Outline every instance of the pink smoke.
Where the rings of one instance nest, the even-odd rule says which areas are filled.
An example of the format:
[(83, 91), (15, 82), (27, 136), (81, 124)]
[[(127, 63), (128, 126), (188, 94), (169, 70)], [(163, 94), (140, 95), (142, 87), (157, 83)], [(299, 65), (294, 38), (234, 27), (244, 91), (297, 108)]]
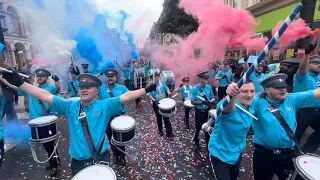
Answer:
[[(304, 20), (300, 19), (299, 19), (294, 22), (292, 22), (284, 32), (280, 38), (278, 43), (281, 45), (286, 46), (295, 41), (301, 38), (308, 37), (306, 36), (313, 35), (317, 35), (319, 31), (319, 29), (317, 29), (313, 31), (305, 24)], [(279, 21), (276, 26), (276, 27), (272, 29), (272, 34), (273, 36), (276, 32), (281, 26), (284, 21)]]
[[(261, 51), (265, 45), (266, 40), (262, 38), (256, 39), (251, 38), (254, 33), (254, 28), (257, 24), (249, 12), (245, 10), (235, 9), (227, 5), (224, 5), (221, 0), (181, 0), (179, 6), (183, 8), (188, 13), (192, 15), (198, 19), (199, 25), (198, 31), (191, 34), (185, 39), (178, 38), (176, 35), (175, 39), (179, 42), (168, 46), (154, 45), (147, 45), (152, 59), (157, 62), (161, 62), (165, 64), (167, 69), (172, 70), (179, 79), (185, 76), (195, 77), (198, 72), (206, 70), (212, 67), (208, 67), (208, 62), (223, 61), (225, 58), (225, 53), (227, 48), (239, 48)], [(194, 52), (196, 49), (201, 49), (201, 57), (195, 57)], [(169, 57), (166, 55), (171, 54)]]

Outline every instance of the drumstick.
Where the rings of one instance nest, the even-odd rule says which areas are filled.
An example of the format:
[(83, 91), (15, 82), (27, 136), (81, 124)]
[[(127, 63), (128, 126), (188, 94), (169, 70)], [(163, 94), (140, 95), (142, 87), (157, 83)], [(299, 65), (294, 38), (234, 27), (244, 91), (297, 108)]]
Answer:
[[(12, 71), (5, 68), (0, 67), (0, 70), (3, 71), (7, 72), (12, 73)], [(20, 76), (27, 78), (29, 78), (29, 76), (24, 74), (18, 73)]]
[(178, 94), (178, 93), (174, 95), (173, 94), (172, 99), (175, 98)]
[(249, 112), (237, 104), (235, 103), (236, 108), (237, 107), (244, 112), (254, 119), (257, 120), (259, 119), (253, 115)]

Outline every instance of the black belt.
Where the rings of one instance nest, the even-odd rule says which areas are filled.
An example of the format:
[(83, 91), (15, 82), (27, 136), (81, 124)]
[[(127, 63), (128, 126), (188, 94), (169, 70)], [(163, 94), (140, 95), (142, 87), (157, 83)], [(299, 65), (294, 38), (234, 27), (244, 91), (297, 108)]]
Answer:
[(300, 110), (304, 110), (311, 111), (320, 112), (320, 108), (304, 108)]
[(264, 150), (270, 152), (272, 152), (274, 154), (285, 154), (290, 153), (294, 150), (293, 146), (292, 148), (276, 149), (267, 148), (261, 145), (254, 143), (254, 147), (258, 149)]
[(85, 167), (87, 167), (93, 165), (94, 163), (92, 158), (85, 160), (78, 160), (73, 158), (71, 159), (79, 163), (83, 163)]
[(195, 108), (196, 111), (203, 113), (208, 113), (209, 109), (199, 109)]

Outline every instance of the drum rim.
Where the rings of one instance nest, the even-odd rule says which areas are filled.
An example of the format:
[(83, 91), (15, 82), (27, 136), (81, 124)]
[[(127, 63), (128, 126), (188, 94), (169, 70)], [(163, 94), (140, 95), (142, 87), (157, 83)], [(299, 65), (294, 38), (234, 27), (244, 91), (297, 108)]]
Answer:
[[(44, 116), (36, 118), (29, 121), (28, 124), (30, 127), (41, 127), (57, 123), (57, 122), (59, 118), (57, 116), (51, 115), (49, 116)], [(52, 121), (41, 124), (33, 124), (32, 121), (37, 119), (39, 118), (39, 119), (43, 117), (55, 117)]]
[(113, 126), (113, 121), (117, 119), (118, 118), (119, 120), (119, 117), (123, 117), (123, 114), (122, 116), (119, 116), (113, 119), (110, 123), (110, 125), (111, 129), (116, 131), (117, 132), (128, 132), (135, 128), (136, 122), (136, 120), (130, 116), (124, 116), (124, 117), (128, 117), (128, 118), (133, 120), (134, 124), (129, 127), (128, 127), (125, 129), (119, 129)]
[[(160, 100), (158, 105), (159, 109), (166, 110), (170, 110), (174, 108), (175, 106), (176, 108), (176, 101), (173, 99), (169, 98), (165, 98)], [(169, 100), (173, 102), (174, 102), (174, 103), (173, 107), (169, 108), (165, 108), (161, 107), (161, 101), (163, 100)]]
[[(194, 107), (194, 104), (193, 106), (190, 99), (189, 99), (187, 100), (186, 100), (183, 102), (185, 106), (189, 107)], [(191, 103), (190, 104), (186, 104), (187, 101)], [(191, 105), (192, 106), (190, 106), (190, 105)]]
[(78, 175), (79, 174), (87, 169), (92, 168), (94, 167), (92, 166), (100, 166), (105, 167), (110, 170), (111, 170), (111, 172), (113, 175), (115, 180), (117, 179), (117, 177), (114, 170), (110, 167), (106, 165), (100, 164), (96, 164), (89, 166), (83, 169), (76, 174), (71, 180), (77, 180), (75, 179)]
[(303, 154), (305, 155), (301, 155), (296, 158), (294, 162), (296, 169), (299, 175), (300, 175), (309, 179), (315, 179), (308, 174), (307, 173), (300, 165), (299, 160), (300, 159), (304, 157), (314, 157), (320, 159), (320, 157), (315, 155), (314, 156), (309, 154)]

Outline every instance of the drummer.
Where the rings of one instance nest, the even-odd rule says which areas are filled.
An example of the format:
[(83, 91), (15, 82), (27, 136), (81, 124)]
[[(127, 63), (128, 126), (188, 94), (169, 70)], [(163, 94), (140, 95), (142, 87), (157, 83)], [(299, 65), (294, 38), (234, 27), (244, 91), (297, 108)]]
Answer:
[(165, 83), (161, 80), (160, 79), (160, 72), (156, 71), (154, 75), (155, 77), (156, 90), (152, 92), (148, 93), (148, 95), (153, 106), (154, 111), (156, 115), (157, 122), (158, 128), (158, 132), (160, 136), (163, 136), (162, 122), (162, 118), (164, 120), (166, 132), (167, 139), (172, 139), (173, 136), (171, 123), (169, 119), (169, 117), (164, 117), (159, 113), (159, 109), (158, 104), (160, 100), (166, 98), (166, 94), (168, 94), (169, 97), (171, 93), (169, 90), (169, 89)]
[[(111, 68), (107, 68), (104, 72), (106, 79), (107, 84), (103, 84), (99, 87), (98, 94), (100, 100), (109, 99), (111, 98), (120, 96), (125, 93), (129, 91), (125, 86), (117, 84), (117, 77), (118, 73), (115, 69)], [(111, 149), (113, 153), (113, 162), (116, 164), (120, 163), (121, 166), (125, 166), (126, 163), (124, 151), (125, 151), (125, 146), (120, 146), (114, 145), (111, 143)], [(121, 105), (117, 111), (119, 113), (111, 117), (108, 126), (107, 125), (106, 133), (108, 137), (109, 142), (111, 142), (112, 133), (112, 130), (110, 125), (112, 120), (116, 117), (125, 114), (125, 109), (123, 104), (121, 104)], [(124, 152), (121, 152), (118, 148), (122, 150)]]
[(227, 87), (230, 83), (234, 81), (234, 79), (232, 73), (230, 69), (230, 62), (228, 61), (223, 61), (223, 65), (221, 70), (219, 70), (215, 76), (215, 80), (218, 80), (218, 98), (220, 102), (224, 97), (226, 95), (226, 91)]
[[(259, 119), (254, 121), (253, 122), (253, 129), (255, 133), (253, 137), (254, 146), (253, 161), (254, 180), (271, 180), (275, 173), (279, 179), (286, 179), (288, 176), (287, 170), (293, 171), (294, 167), (292, 159), (294, 156), (294, 143), (290, 138), (271, 110), (278, 110), (293, 132), (295, 131), (296, 123), (295, 111), (307, 107), (313, 106), (320, 103), (320, 100), (314, 100), (320, 98), (320, 88), (315, 89), (317, 90), (298, 93), (293, 93), (287, 96), (286, 87), (287, 85), (285, 81), (288, 76), (285, 74), (277, 74), (267, 78), (261, 82), (261, 84), (265, 90), (264, 92), (255, 96), (250, 107), (254, 107), (255, 116)], [(239, 92), (238, 86), (229, 86), (230, 92)]]
[[(250, 105), (255, 93), (253, 81), (247, 80), (242, 86), (237, 94), (234, 94), (227, 89), (227, 95), (234, 96), (227, 106), (222, 110), (222, 114), (219, 115), (215, 122), (215, 126), (211, 134), (209, 143), (208, 148), (210, 155), (210, 159), (211, 165), (214, 170), (214, 173), (217, 180), (222, 180), (226, 179), (231, 180), (235, 180), (238, 178), (241, 159), (242, 159), (242, 152), (246, 146), (246, 137), (253, 120), (251, 117), (235, 106), (236, 104), (244, 108), (249, 112), (253, 113), (253, 107)], [(217, 106), (219, 108), (221, 104), (223, 104), (225, 100), (221, 100)], [(233, 83), (228, 86), (237, 86), (237, 84)]]
[(72, 79), (68, 81), (67, 88), (67, 92), (64, 97), (66, 97), (69, 93), (70, 95), (70, 97), (77, 97), (78, 95), (79, 89), (78, 85), (79, 83), (77, 79), (77, 77), (80, 73), (80, 72), (77, 66), (71, 66), (69, 67), (69, 71), (71, 78)]
[[(190, 82), (190, 78), (188, 77), (184, 77), (182, 80), (183, 84), (180, 84), (182, 85), (174, 90), (182, 93), (182, 97), (184, 103), (185, 100), (190, 100), (190, 91), (192, 87), (189, 82)], [(189, 107), (184, 106), (185, 110), (185, 118), (184, 116), (185, 124), (187, 129), (190, 129), (189, 124), (189, 115), (191, 108)]]
[[(59, 78), (55, 75), (51, 77), (55, 82), (55, 86), (51, 85), (47, 83), (51, 74), (48, 70), (44, 69), (36, 69), (35, 72), (37, 83), (39, 84), (39, 88), (40, 88), (47, 93), (49, 93), (52, 95), (56, 95), (60, 88)], [(50, 105), (44, 101), (39, 100), (29, 95), (29, 99), (30, 115), (29, 113), (30, 119), (33, 119), (52, 114), (54, 114)], [(58, 166), (60, 162), (60, 160), (58, 156), (57, 150), (56, 150), (54, 155), (49, 159), (49, 163), (46, 167), (46, 169), (51, 170), (50, 172), (50, 176), (53, 177), (57, 175), (58, 171)], [(47, 152), (49, 158), (51, 155), (54, 151), (54, 144), (55, 146), (54, 140), (50, 142), (44, 143), (43, 146)], [(17, 86), (11, 85), (13, 84), (8, 84), (8, 82), (2, 80), (4, 84), (8, 85), (9, 87), (14, 89), (17, 90)], [(21, 89), (25, 92), (29, 92), (23, 90), (25, 89)], [(18, 77), (20, 78), (19, 74)]]
[(127, 89), (132, 90), (133, 90), (133, 88), (131, 82), (131, 75), (132, 69), (130, 68), (130, 64), (128, 64), (128, 63), (124, 65), (124, 69), (116, 62), (118, 66), (121, 70), (122, 72), (124, 77), (122, 78), (126, 79), (124, 81), (124, 85), (125, 85)]
[(68, 100), (52, 94), (47, 91), (23, 82), (20, 77), (16, 72), (11, 73), (4, 73), (3, 77), (12, 84), (18, 87), (30, 95), (51, 105), (52, 111), (59, 112), (66, 116), (69, 126), (70, 143), (71, 169), (73, 176), (84, 168), (93, 164), (93, 160), (96, 156), (90, 152), (87, 141), (84, 135), (84, 129), (87, 129), (80, 124), (79, 117), (80, 108), (81, 106), (86, 115), (90, 137), (94, 144), (94, 148), (100, 155), (96, 160), (98, 163), (109, 162), (110, 158), (110, 154), (108, 150), (108, 142), (105, 138), (105, 130), (109, 122), (111, 116), (116, 115), (122, 104), (130, 101), (147, 93), (151, 92), (156, 89), (156, 84), (151, 84), (144, 89), (140, 89), (135, 91), (131, 91), (114, 98), (102, 100), (96, 100), (96, 96), (98, 93), (98, 88), (102, 84), (100, 79), (90, 74), (82, 74), (78, 76), (80, 92), (79, 93), (81, 101)]
[[(261, 84), (260, 85), (261, 81), (262, 81), (267, 78), (267, 75), (262, 72), (263, 71), (263, 67), (266, 66), (265, 62), (263, 61), (260, 63), (259, 63), (257, 67), (255, 67), (254, 71), (249, 77), (250, 80), (254, 83), (255, 87), (255, 93), (264, 92), (264, 90)], [(248, 60), (249, 56), (247, 55), (245, 56), (244, 57), (244, 71), (247, 71), (249, 67)]]
[[(196, 151), (200, 151), (199, 138), (199, 133), (203, 124), (207, 122), (208, 118), (208, 114), (211, 107), (212, 102), (214, 99), (214, 95), (212, 91), (212, 89), (208, 83), (207, 85), (209, 76), (208, 75), (208, 71), (204, 71), (196, 75), (199, 77), (199, 83), (191, 89), (190, 94), (191, 92), (191, 102), (195, 107), (195, 120), (196, 130), (194, 138), (195, 145)], [(205, 132), (205, 140), (207, 146), (208, 144), (209, 138), (209, 134)], [(200, 98), (204, 98), (204, 101), (201, 99)]]

